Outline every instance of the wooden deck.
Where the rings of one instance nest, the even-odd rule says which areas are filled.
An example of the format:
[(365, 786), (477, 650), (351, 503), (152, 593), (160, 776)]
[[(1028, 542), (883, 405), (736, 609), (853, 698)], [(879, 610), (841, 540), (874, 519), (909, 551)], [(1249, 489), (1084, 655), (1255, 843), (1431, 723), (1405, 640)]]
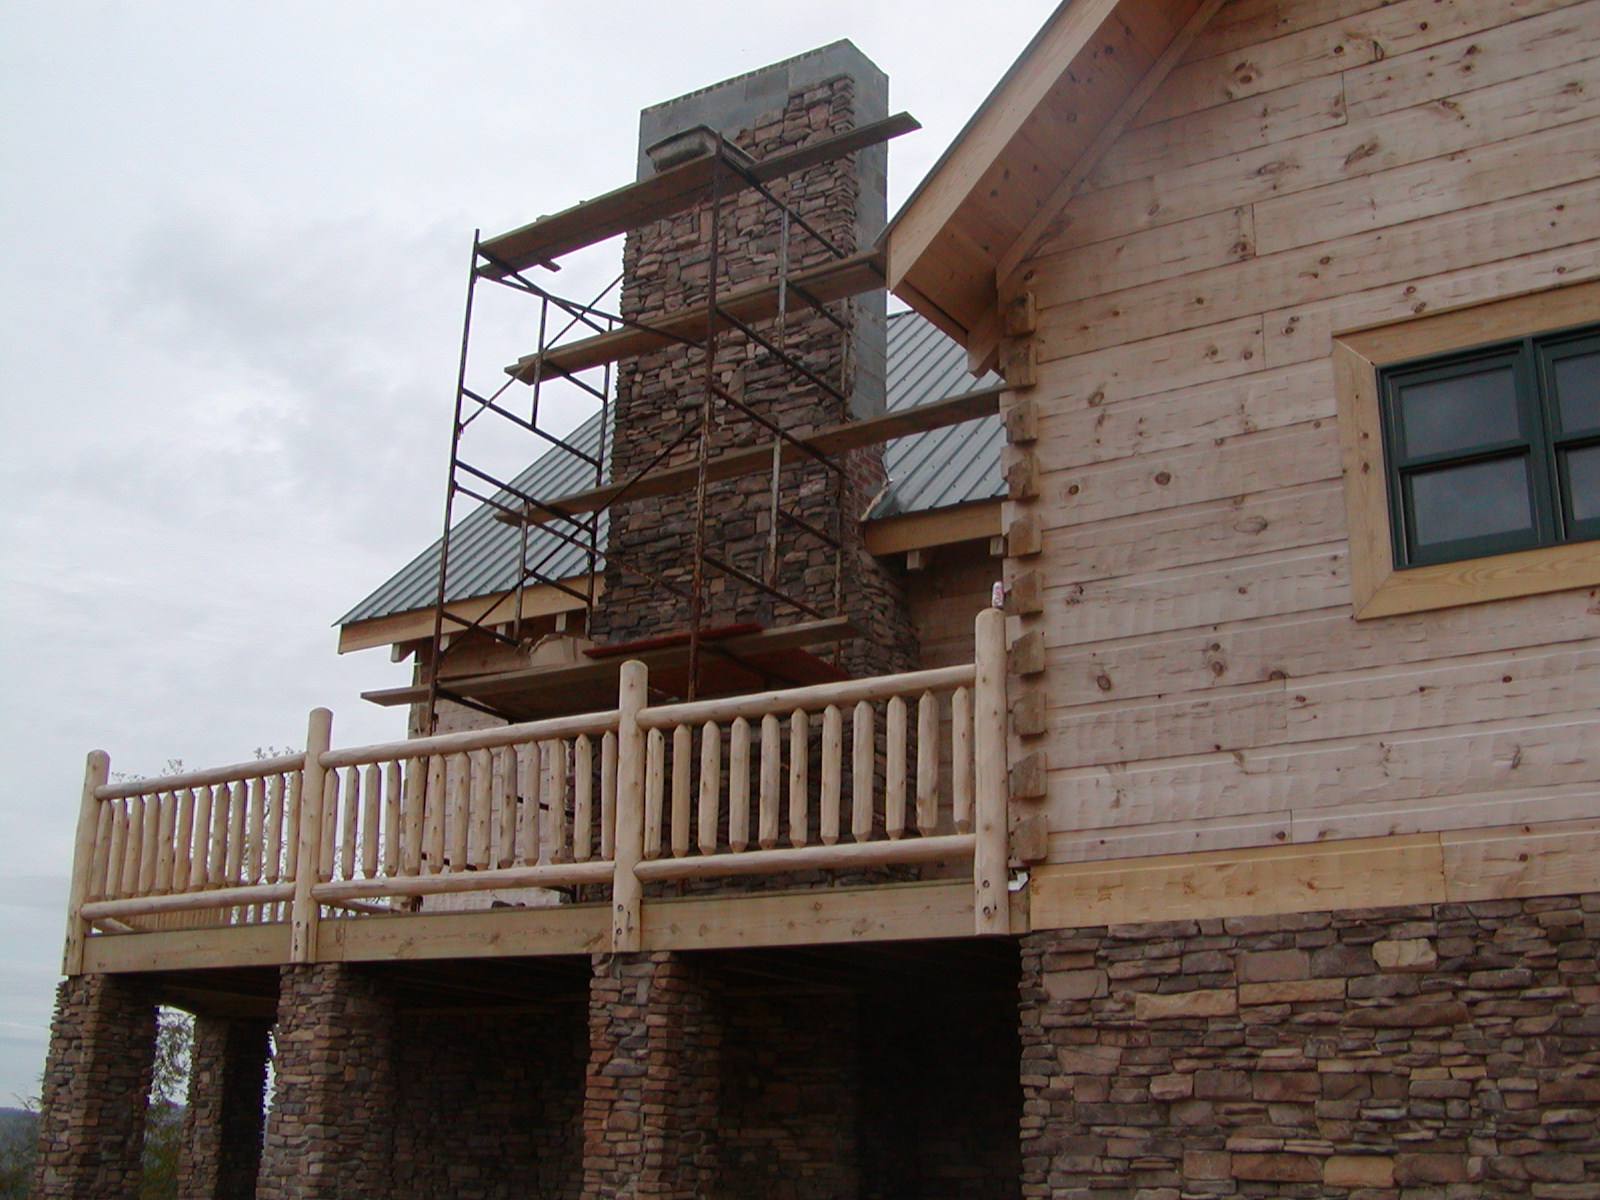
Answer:
[(1003, 934), (1012, 930), (1007, 887), (1006, 653), (1001, 613), (987, 609), (977, 620), (975, 661), (902, 674), (685, 703), (649, 705), (646, 664), (623, 663), (617, 709), (365, 747), (332, 749), (327, 709), (312, 713), (306, 753), (182, 775), (112, 784), (106, 755), (90, 754), (74, 864), (66, 971), (146, 971), (333, 961), (561, 954)]

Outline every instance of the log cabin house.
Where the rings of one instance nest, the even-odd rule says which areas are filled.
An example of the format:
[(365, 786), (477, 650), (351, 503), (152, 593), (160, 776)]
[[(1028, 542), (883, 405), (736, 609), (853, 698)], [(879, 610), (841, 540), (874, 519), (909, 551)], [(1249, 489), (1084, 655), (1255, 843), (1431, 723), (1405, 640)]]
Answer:
[[(557, 307), (587, 327), (506, 367), (519, 389), (600, 369), (599, 415), (508, 482), (453, 465), (452, 488), (482, 505), (341, 622), (341, 650), (388, 646), (417, 659), (416, 685), (370, 698), (413, 707), (408, 741), (337, 749), (319, 709), (303, 754), (179, 777), (111, 785), (104, 755), (89, 756), (36, 1185), (40, 1197), (134, 1196), (156, 1003), (197, 1013), (183, 1195), (194, 1197), (1118, 1197), (1600, 1197), (1600, 109), (1600, 0), (1071, 0), (1053, 15), (892, 223), (883, 223), (883, 142), (912, 124), (888, 114), (884, 77), (846, 42), (645, 111), (636, 184), (479, 245), (474, 275), (552, 303), (541, 271), (589, 238), (629, 231), (619, 309)], [(455, 431), (486, 406), (515, 406), (463, 384)], [(911, 309), (887, 318), (880, 284)]]

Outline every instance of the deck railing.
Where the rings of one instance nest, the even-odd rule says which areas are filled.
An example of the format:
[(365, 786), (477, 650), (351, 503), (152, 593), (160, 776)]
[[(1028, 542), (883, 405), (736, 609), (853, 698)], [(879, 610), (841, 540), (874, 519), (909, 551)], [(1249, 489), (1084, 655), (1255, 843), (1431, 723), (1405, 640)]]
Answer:
[(305, 753), (154, 779), (111, 783), (106, 754), (89, 754), (74, 864), (65, 969), (80, 973), (88, 933), (119, 934), (194, 922), (241, 924), (291, 921), (291, 960), (315, 960), (317, 928), (325, 913), (385, 916), (409, 911), (412, 898), (470, 891), (609, 885), (613, 950), (638, 950), (644, 886), (649, 883), (816, 870), (866, 870), (929, 862), (972, 864), (975, 933), (1006, 931), (1006, 842), (1003, 617), (992, 609), (978, 616), (973, 664), (713, 700), (649, 706), (646, 667), (636, 661), (622, 665), (617, 710), (355, 748), (330, 749), (331, 713), (312, 712)]

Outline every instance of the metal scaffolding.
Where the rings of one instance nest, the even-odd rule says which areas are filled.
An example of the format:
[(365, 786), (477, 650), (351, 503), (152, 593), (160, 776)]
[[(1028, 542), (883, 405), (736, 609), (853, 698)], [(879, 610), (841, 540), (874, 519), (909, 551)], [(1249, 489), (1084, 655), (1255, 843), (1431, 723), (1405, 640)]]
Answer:
[[(843, 471), (825, 439), (797, 436), (717, 380), (717, 355), (726, 338), (739, 335), (798, 384), (847, 402), (846, 390), (810, 367), (787, 347), (788, 318), (800, 305), (846, 331), (851, 322), (828, 306), (884, 285), (882, 255), (840, 249), (768, 184), (913, 130), (917, 122), (902, 114), (754, 162), (716, 133), (703, 154), (585, 203), (486, 241), (474, 236), (465, 303), (431, 642), (427, 659), (423, 733), (434, 730), (441, 698), (496, 715), (504, 714), (440, 681), (447, 637), (468, 630), (513, 647), (521, 642), (524, 592), (532, 584), (564, 591), (592, 612), (598, 576), (605, 566), (636, 576), (688, 603), (686, 699), (701, 685), (707, 581), (713, 572), (732, 578), (806, 620), (838, 616), (844, 572)], [(702, 206), (710, 217), (704, 224), (708, 274), (703, 302), (643, 321), (604, 306), (623, 283), (622, 274), (587, 302), (561, 297), (546, 283), (561, 256)], [(691, 348), (700, 373), (698, 410), (650, 460), (623, 479), (611, 478), (615, 363), (674, 344)], [(519, 558), (510, 633), (488, 619), (502, 598), (492, 596), (477, 617), (448, 609), (453, 520), (459, 495), (488, 506), (519, 530)], [(683, 491), (693, 494), (693, 534), (688, 589), (605, 543), (606, 515), (619, 502)], [(594, 482), (590, 491), (556, 497), (531, 494), (463, 456), (463, 434), (479, 420), (495, 420), (583, 463)], [(468, 386), (477, 288), (490, 283), (537, 300), (537, 350), (505, 368), (505, 380), (491, 391)], [(714, 551), (707, 499), (713, 481), (769, 471), (766, 561), (758, 574)], [(780, 229), (775, 276), (763, 283), (732, 288), (722, 279), (724, 206), (751, 189), (772, 212)], [(832, 550), (832, 589), (826, 608), (783, 589), (779, 527), (806, 532)], [(593, 454), (540, 420), (543, 389), (558, 379), (574, 386), (598, 408), (601, 436)], [(822, 464), (834, 493), (826, 528), (781, 504), (780, 471), (798, 460)], [(568, 547), (577, 551), (588, 567), (583, 591), (550, 569), (553, 561)], [(792, 240), (825, 253), (824, 265), (792, 269)], [(718, 454), (716, 434), (734, 427), (757, 440)], [(537, 525), (554, 544), (542, 554), (530, 555), (529, 530)], [(692, 444), (692, 462), (666, 464)], [(525, 400), (509, 394), (517, 385), (529, 388)]]

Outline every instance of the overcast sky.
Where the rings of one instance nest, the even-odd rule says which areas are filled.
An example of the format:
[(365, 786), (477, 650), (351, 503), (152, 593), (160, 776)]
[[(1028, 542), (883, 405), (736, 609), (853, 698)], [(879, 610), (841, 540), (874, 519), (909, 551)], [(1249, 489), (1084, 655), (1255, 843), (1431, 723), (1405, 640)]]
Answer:
[(926, 126), (891, 149), (891, 211), (908, 194), (1054, 7), (1055, 0), (989, 0), (981, 9), (951, 0), (810, 0), (800, 3), (489, 0), (32, 0), (0, 6), (0, 198), (5, 249), (0, 270), (0, 537), (4, 611), (0, 740), (0, 1106), (36, 1092), (57, 971), (70, 847), (85, 751), (106, 748), (115, 771), (155, 775), (173, 758), (192, 768), (247, 760), (257, 747), (302, 746), (306, 711), (331, 706), (336, 745), (402, 736), (402, 713), (362, 703), (359, 691), (407, 681), (381, 649), (338, 657), (331, 622), (437, 536), (465, 273), (472, 231), (500, 232), (630, 179), (639, 108), (845, 37), (890, 73), (892, 108), (914, 112)]

